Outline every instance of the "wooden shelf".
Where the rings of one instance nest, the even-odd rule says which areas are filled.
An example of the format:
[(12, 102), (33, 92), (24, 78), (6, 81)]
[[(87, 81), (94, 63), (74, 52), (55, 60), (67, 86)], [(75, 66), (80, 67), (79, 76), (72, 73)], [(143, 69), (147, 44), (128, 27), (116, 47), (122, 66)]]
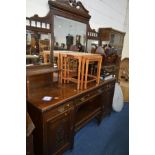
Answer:
[(27, 76), (39, 75), (48, 73), (57, 72), (59, 71), (58, 68), (55, 68), (52, 67), (48, 68), (43, 68), (33, 69), (29, 70), (31, 69), (28, 70), (27, 68), (26, 75)]

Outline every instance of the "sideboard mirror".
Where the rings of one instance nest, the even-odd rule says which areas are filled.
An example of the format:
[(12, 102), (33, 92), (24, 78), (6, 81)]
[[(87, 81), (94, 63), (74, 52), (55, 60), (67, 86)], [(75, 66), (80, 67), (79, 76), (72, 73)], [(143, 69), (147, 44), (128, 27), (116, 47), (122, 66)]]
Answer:
[(80, 22), (70, 19), (55, 15), (54, 16), (54, 50), (69, 50), (74, 51), (78, 50), (79, 51), (84, 52), (86, 48), (86, 35), (87, 25), (84, 23)]
[(50, 34), (54, 35), (52, 37), (54, 41), (55, 42), (50, 42), (54, 44), (50, 46), (53, 46), (53, 51), (56, 50), (66, 50), (77, 51), (86, 52), (87, 50), (87, 32), (89, 20), (91, 16), (89, 15), (89, 11), (85, 9), (81, 2), (80, 1), (72, 0), (54, 0), (56, 1), (49, 0), (48, 3), (50, 8), (51, 18), (51, 23), (52, 33)]
[(50, 15), (49, 13), (44, 17), (39, 17), (39, 16), (35, 14), (34, 16), (30, 17), (26, 17), (26, 62), (27, 66), (34, 65), (39, 65), (44, 63), (43, 60), (43, 51), (45, 50), (49, 50), (50, 52), (51, 46), (51, 28), (50, 19)]
[(37, 15), (35, 15), (31, 17), (27, 17), (26, 20), (26, 55), (27, 65), (31, 64), (36, 65), (44, 63), (44, 60), (42, 59), (43, 55), (43, 51), (47, 51), (45, 52), (48, 53), (49, 58), (46, 59), (48, 63), (54, 66), (54, 50), (70, 50), (75, 51), (77, 50), (83, 52), (88, 52), (87, 47), (88, 27), (89, 21), (91, 17), (89, 14), (89, 11), (85, 9), (85, 8), (80, 1), (72, 0), (49, 0), (48, 2), (50, 10), (46, 16), (44, 17), (40, 17)]

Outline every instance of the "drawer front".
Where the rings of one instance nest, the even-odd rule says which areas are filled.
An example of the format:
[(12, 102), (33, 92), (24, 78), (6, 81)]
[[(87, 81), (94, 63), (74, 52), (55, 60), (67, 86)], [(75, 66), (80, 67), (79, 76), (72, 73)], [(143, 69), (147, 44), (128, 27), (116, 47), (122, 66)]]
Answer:
[(115, 83), (113, 82), (114, 83), (110, 83), (106, 85), (106, 89), (113, 89), (115, 87)]
[(112, 81), (107, 83), (102, 87), (102, 91), (104, 91), (104, 92), (108, 90), (113, 89), (115, 86), (115, 81)]
[(75, 102), (77, 105), (83, 103), (83, 102), (87, 102), (89, 99), (89, 101), (94, 99), (96, 97), (100, 95), (101, 95), (102, 91), (103, 93), (102, 88), (99, 89), (95, 90), (87, 93), (83, 95), (82, 95), (75, 99)]
[(69, 101), (59, 106), (55, 107), (55, 108), (48, 111), (44, 114), (46, 120), (47, 119), (53, 117), (57, 117), (55, 116), (62, 114), (64, 112), (69, 110), (73, 105), (73, 100), (72, 100), (70, 101)]
[(54, 118), (48, 119), (46, 122), (46, 143), (45, 147), (47, 148), (46, 151), (47, 154), (60, 154), (57, 152), (60, 152), (66, 148), (68, 148), (70, 146), (71, 138), (71, 128), (70, 115), (70, 111), (63, 113), (58, 116)]

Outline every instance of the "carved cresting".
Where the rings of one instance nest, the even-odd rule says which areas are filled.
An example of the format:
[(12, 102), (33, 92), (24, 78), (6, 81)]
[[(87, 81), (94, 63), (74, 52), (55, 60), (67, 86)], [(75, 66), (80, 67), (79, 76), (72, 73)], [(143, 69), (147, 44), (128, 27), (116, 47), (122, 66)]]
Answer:
[(74, 7), (79, 9), (81, 4), (82, 3), (78, 1), (77, 3), (76, 0), (69, 0), (70, 5)]
[(67, 13), (69, 12), (73, 14), (73, 15), (77, 14), (75, 15), (81, 16), (87, 19), (88, 20), (89, 20), (91, 16), (90, 17), (89, 12), (83, 5), (80, 1), (72, 0), (49, 0), (48, 3), (50, 7), (50, 8), (52, 11), (56, 9), (56, 11), (60, 9), (62, 12), (62, 10), (66, 12)]

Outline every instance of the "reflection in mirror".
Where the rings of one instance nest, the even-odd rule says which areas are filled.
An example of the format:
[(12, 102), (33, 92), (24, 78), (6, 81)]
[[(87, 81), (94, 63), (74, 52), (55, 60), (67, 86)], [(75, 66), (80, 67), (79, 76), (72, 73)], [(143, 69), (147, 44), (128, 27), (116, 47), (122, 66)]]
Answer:
[(54, 37), (55, 41), (54, 46), (54, 50), (64, 50), (79, 51), (84, 52), (86, 49), (86, 24), (76, 21), (62, 17), (58, 16), (54, 16)]
[(110, 43), (110, 41), (102, 41), (101, 46), (103, 47), (105, 45), (109, 45)]
[(45, 25), (45, 23), (42, 23), (42, 28), (46, 28)]
[(46, 24), (46, 28), (49, 29), (50, 27), (50, 25), (48, 24)]
[[(44, 63), (43, 58), (43, 51), (48, 50), (49, 52), (50, 48), (50, 33), (48, 34), (38, 33), (33, 31), (27, 30), (26, 33), (26, 64), (29, 65), (33, 65), (40, 64)], [(48, 62), (50, 61), (48, 60), (47, 60)]]
[(87, 49), (88, 53), (95, 53), (97, 46), (98, 48), (99, 42), (98, 40), (91, 40), (89, 39), (87, 43)]
[(35, 28), (36, 24), (35, 21), (31, 21), (31, 26), (34, 26)]
[(41, 23), (39, 22), (37, 22), (37, 27), (41, 27)]
[(30, 26), (30, 20), (26, 20), (26, 25), (29, 26)]

